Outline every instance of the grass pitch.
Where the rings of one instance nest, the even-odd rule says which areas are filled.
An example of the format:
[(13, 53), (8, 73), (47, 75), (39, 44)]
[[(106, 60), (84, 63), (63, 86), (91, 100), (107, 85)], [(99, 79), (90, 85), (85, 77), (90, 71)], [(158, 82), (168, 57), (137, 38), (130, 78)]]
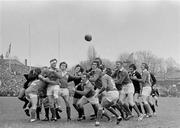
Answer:
[[(12, 97), (0, 97), (0, 128), (91, 128), (95, 127), (94, 124), (95, 122), (90, 120), (89, 117), (90, 114), (93, 114), (93, 111), (90, 105), (85, 105), (85, 111), (87, 118), (87, 120), (83, 121), (80, 122), (76, 121), (77, 117), (77, 113), (71, 105), (72, 111), (72, 121), (68, 122), (67, 123), (66, 118), (65, 107), (63, 101), (62, 102), (63, 111), (61, 114), (62, 119), (61, 119), (56, 122), (45, 122), (39, 121), (31, 123), (29, 121), (29, 117), (27, 117), (24, 113), (22, 109), (22, 102), (17, 99), (18, 98)], [(115, 124), (115, 119), (112, 120), (114, 121), (109, 122), (105, 119), (102, 119), (101, 125), (100, 128), (180, 128), (180, 98), (171, 98), (167, 97), (169, 98), (160, 98), (159, 101), (159, 106), (157, 109), (157, 117), (146, 118), (142, 121), (137, 121), (137, 118), (135, 117), (128, 121), (123, 121), (118, 125)], [(42, 117), (43, 117), (44, 112), (41, 113)]]

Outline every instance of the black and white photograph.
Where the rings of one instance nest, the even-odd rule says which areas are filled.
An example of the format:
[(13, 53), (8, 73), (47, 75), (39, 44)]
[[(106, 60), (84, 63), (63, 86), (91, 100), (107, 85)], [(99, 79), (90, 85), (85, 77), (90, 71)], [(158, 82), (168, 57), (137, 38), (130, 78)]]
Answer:
[(180, 128), (180, 0), (0, 0), (0, 128), (105, 128)]

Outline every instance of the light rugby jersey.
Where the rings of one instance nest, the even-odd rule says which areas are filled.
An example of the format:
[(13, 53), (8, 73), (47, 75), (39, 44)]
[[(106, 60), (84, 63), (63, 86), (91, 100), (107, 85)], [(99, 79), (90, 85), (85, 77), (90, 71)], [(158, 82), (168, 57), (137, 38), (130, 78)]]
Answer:
[(67, 71), (60, 71), (59, 69), (58, 74), (59, 72), (62, 77), (63, 78), (59, 79), (60, 83), (61, 83), (60, 87), (63, 88), (68, 88), (68, 80), (69, 76)]
[(142, 83), (143, 87), (147, 86), (151, 86), (151, 82), (150, 78), (151, 80), (150, 73), (147, 69), (144, 69), (142, 72), (142, 80), (146, 82), (144, 82)]
[(102, 85), (106, 87), (106, 91), (113, 91), (118, 89), (116, 88), (114, 80), (112, 79), (113, 78), (108, 75), (106, 74), (102, 76)]

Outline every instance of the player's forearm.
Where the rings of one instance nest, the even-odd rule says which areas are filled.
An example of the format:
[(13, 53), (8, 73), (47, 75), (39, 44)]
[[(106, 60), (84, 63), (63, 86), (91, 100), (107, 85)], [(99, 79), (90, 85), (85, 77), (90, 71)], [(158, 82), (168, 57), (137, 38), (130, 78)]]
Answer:
[(38, 78), (43, 81), (49, 84), (53, 85), (57, 85), (59, 83), (57, 81), (53, 81), (48, 78), (46, 78), (41, 75), (39, 75)]
[(82, 95), (86, 95), (87, 93), (85, 91), (81, 91), (75, 90), (75, 92)]
[(101, 94), (104, 90), (105, 92), (105, 87), (102, 87), (99, 92), (98, 94)]

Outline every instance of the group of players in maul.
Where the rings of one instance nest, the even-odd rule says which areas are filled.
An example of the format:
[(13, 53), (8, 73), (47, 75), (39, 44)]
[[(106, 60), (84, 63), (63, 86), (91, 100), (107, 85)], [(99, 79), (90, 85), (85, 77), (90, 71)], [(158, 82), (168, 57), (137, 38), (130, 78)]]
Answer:
[[(74, 69), (74, 74), (67, 71), (67, 66), (68, 66), (66, 62), (62, 62), (59, 64), (59, 68), (56, 68), (57, 63), (57, 59), (50, 60), (50, 67), (36, 68), (32, 69), (28, 74), (24, 74), (26, 81), (18, 97), (21, 100), (25, 102), (23, 108), (27, 116), (30, 116), (30, 123), (40, 119), (41, 110), (43, 105), (45, 114), (45, 118), (41, 121), (56, 121), (61, 118), (60, 114), (62, 111), (60, 97), (62, 97), (65, 103), (67, 117), (67, 121), (71, 121), (71, 110), (69, 90), (68, 83), (73, 81), (75, 86), (72, 90), (73, 90), (73, 106), (78, 113), (78, 121), (86, 120), (87, 116), (85, 114), (83, 106), (89, 102), (94, 111), (94, 115), (90, 115), (91, 120), (95, 119), (95, 126), (99, 126), (101, 121), (102, 117), (106, 117), (110, 121), (113, 116), (109, 116), (110, 112), (116, 119), (116, 124), (118, 124), (123, 120), (128, 120), (133, 117), (140, 121), (146, 118), (151, 117), (156, 115), (156, 106), (158, 106), (157, 99), (159, 95), (158, 91), (156, 87), (156, 80), (153, 74), (148, 71), (148, 66), (145, 62), (141, 64), (141, 68), (142, 72), (139, 73), (135, 64), (128, 65), (128, 69), (123, 68), (124, 62), (120, 61), (116, 61), (115, 65), (116, 65), (115, 69), (112, 69), (103, 65), (100, 58), (96, 58), (91, 64), (91, 68), (88, 70), (84, 70), (80, 64), (76, 65)], [(132, 114), (133, 108), (137, 115)]]

